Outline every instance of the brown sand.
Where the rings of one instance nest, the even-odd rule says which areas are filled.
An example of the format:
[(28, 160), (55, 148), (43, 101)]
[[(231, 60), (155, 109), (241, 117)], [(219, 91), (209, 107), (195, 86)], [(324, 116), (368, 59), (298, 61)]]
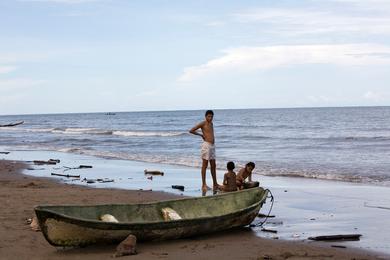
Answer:
[[(32, 231), (26, 223), (26, 219), (33, 217), (33, 206), (40, 204), (86, 204), (109, 203), (131, 203), (167, 199), (177, 197), (176, 195), (161, 192), (133, 191), (110, 189), (97, 189), (58, 183), (46, 178), (29, 177), (19, 173), (26, 166), (19, 162), (0, 160), (0, 259), (110, 259), (115, 250), (115, 245), (101, 246), (95, 246), (84, 248), (63, 250), (50, 246), (41, 233)], [(138, 244), (138, 255), (123, 257), (123, 259), (228, 259), (333, 259), (390, 259), (382, 254), (351, 249), (332, 248), (330, 244), (311, 244), (258, 238), (248, 227), (236, 230), (228, 231), (211, 235), (173, 241), (142, 243)]]

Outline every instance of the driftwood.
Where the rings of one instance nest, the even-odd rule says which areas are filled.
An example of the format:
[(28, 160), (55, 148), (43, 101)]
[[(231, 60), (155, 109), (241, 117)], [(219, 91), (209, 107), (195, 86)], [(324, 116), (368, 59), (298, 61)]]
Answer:
[(51, 173), (51, 175), (56, 176), (58, 176), (70, 178), (70, 177), (73, 178), (80, 178), (80, 175), (75, 175), (63, 174)]
[(0, 152), (0, 154), (9, 154), (11, 152)]
[(173, 190), (174, 189), (177, 189), (183, 191), (184, 191), (185, 187), (182, 185), (172, 185)]
[(112, 179), (98, 179), (96, 180), (100, 183), (104, 183), (113, 182), (115, 181)]
[(361, 236), (363, 235), (359, 234), (347, 234), (345, 235), (331, 235), (321, 236), (311, 237), (307, 238), (310, 240), (319, 241), (359, 241)]
[(268, 229), (264, 228), (263, 228), (260, 230), (264, 232), (277, 233), (277, 230)]
[(260, 213), (258, 215), (259, 218), (275, 218), (275, 215), (268, 215)]
[(98, 182), (101, 183), (105, 183), (114, 182), (114, 179), (88, 179), (84, 178), (82, 181), (87, 183), (89, 184)]
[(20, 125), (24, 123), (24, 121), (19, 121), (21, 122), (12, 123), (8, 124), (0, 125), (0, 127), (10, 127)]
[(331, 245), (331, 247), (338, 248), (348, 248), (346, 246), (338, 245)]
[(34, 160), (33, 163), (37, 165), (46, 165), (44, 164), (51, 165), (56, 165), (57, 163), (56, 161), (49, 159), (51, 160), (46, 161), (42, 160)]
[(85, 165), (80, 165), (77, 167), (72, 167), (62, 166), (65, 168), (64, 171), (64, 172), (69, 170), (78, 169), (82, 169), (93, 168), (93, 166)]
[(389, 207), (379, 206), (369, 205), (366, 203), (365, 202), (364, 207), (372, 208), (376, 208), (381, 209), (390, 210), (390, 208)]
[(144, 172), (146, 174), (155, 175), (159, 175), (163, 176), (164, 174), (164, 172), (156, 170), (149, 170), (145, 169)]

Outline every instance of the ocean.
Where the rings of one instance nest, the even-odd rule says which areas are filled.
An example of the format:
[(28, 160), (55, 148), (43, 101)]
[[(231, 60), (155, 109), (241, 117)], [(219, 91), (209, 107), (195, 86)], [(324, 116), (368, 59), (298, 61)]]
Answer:
[[(367, 183), (386, 186), (390, 186), (390, 107), (347, 107), (343, 108), (310, 108), (215, 110), (214, 123), (217, 152), (217, 167), (224, 170), (227, 161), (233, 161), (240, 166), (251, 160), (256, 163), (255, 174), (274, 176), (291, 176)], [(200, 153), (201, 138), (188, 133), (189, 129), (204, 119), (204, 111), (193, 111), (124, 112), (112, 113), (92, 113), (0, 116), (0, 125), (23, 120), (24, 124), (13, 127), (0, 127), (0, 149), (27, 150), (51, 150), (107, 158), (197, 167), (201, 166)]]

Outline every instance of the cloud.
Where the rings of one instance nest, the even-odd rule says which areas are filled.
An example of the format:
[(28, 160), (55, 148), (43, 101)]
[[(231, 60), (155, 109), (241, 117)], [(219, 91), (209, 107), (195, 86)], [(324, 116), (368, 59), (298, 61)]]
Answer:
[(6, 74), (16, 70), (18, 68), (14, 66), (0, 66), (0, 74)]
[(371, 101), (378, 102), (385, 101), (390, 99), (390, 93), (388, 92), (382, 92), (370, 91), (366, 91), (368, 92), (364, 93), (363, 98), (364, 98)]
[(12, 91), (24, 89), (41, 85), (47, 82), (48, 81), (42, 80), (37, 80), (26, 78), (15, 78), (13, 79), (6, 79), (0, 80), (0, 92), (12, 92)]
[(193, 80), (207, 75), (231, 71), (229, 72), (259, 70), (267, 70), (282, 67), (306, 64), (329, 64), (345, 66), (390, 65), (390, 47), (385, 45), (363, 44), (342, 44), (340, 45), (281, 45), (262, 47), (243, 47), (227, 49), (222, 51), (222, 56), (211, 60), (202, 65), (185, 68), (178, 80), (184, 82)]
[[(360, 36), (364, 33), (371, 34), (390, 34), (390, 4), (388, 3), (369, 9), (355, 4), (353, 9), (350, 5), (339, 10), (334, 7), (321, 7), (314, 5), (304, 8), (261, 8), (237, 13), (233, 15), (234, 19), (241, 23), (254, 23), (264, 25), (263, 32), (276, 34), (283, 33), (283, 35), (321, 34), (338, 33), (346, 33), (346, 32)], [(382, 1), (376, 1), (383, 3)]]

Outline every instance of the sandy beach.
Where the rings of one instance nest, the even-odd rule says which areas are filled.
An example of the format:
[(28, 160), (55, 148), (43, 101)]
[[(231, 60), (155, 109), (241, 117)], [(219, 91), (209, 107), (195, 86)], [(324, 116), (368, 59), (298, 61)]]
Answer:
[[(24, 163), (16, 161), (0, 160), (0, 194), (2, 207), (1, 216), (0, 235), (2, 239), (0, 243), (0, 259), (110, 259), (115, 250), (115, 245), (82, 248), (78, 249), (57, 249), (48, 244), (41, 233), (32, 231), (25, 220), (33, 216), (33, 206), (40, 204), (84, 204), (109, 203), (133, 203), (174, 198), (179, 195), (162, 192), (121, 190), (117, 189), (99, 189), (84, 187), (76, 185), (59, 183), (49, 178), (41, 178), (28, 176), (21, 174), (22, 170), (29, 166)], [(207, 259), (218, 257), (229, 259), (390, 259), (386, 255), (379, 253), (341, 248), (333, 248), (331, 244), (320, 243), (312, 244), (297, 242), (260, 238), (249, 228), (243, 228), (210, 235), (164, 242), (142, 243), (138, 244), (138, 255), (130, 257), (134, 259)]]

